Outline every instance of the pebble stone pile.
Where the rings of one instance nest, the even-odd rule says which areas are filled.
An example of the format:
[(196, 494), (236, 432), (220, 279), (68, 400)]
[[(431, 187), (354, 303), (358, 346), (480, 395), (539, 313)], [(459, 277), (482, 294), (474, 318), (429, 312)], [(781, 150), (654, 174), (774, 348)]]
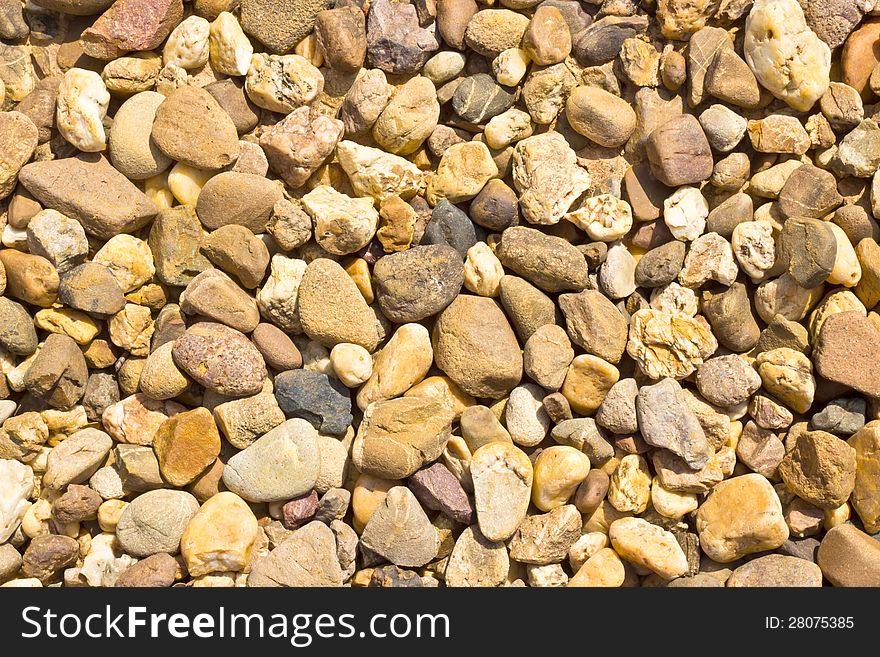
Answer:
[(863, 0), (0, 0), (0, 584), (5, 587), (460, 586), (880, 586), (880, 173), (880, 2)]

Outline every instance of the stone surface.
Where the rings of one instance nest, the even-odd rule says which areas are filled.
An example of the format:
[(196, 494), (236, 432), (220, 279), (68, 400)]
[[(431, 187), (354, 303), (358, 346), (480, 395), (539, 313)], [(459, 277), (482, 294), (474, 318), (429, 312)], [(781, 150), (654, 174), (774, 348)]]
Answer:
[(478, 397), (501, 398), (518, 384), (522, 375), (522, 361), (516, 337), (501, 309), (492, 299), (460, 295), (437, 317), (432, 336), (436, 365), (467, 393)]
[(362, 472), (390, 480), (402, 479), (412, 475), (423, 466), (439, 458), (451, 433), (452, 412), (438, 400), (415, 397), (405, 397), (396, 399), (374, 402), (366, 408), (352, 448), (352, 462)]
[(190, 326), (184, 335), (175, 343), (172, 353), (175, 364), (195, 380), (209, 389), (224, 395), (243, 396), (254, 394), (260, 390), (266, 375), (265, 365), (262, 357), (250, 341), (238, 331), (217, 323), (201, 322)]
[(127, 553), (140, 558), (162, 553), (175, 554), (179, 551), (181, 537), (189, 522), (199, 510), (199, 504), (193, 496), (183, 491), (167, 490), (153, 490), (138, 496), (123, 511), (116, 528), (116, 535), (121, 548)]
[(729, 563), (745, 555), (778, 548), (788, 537), (789, 530), (784, 520), (779, 499), (769, 482), (760, 474), (747, 474), (730, 479), (715, 486), (711, 494), (697, 512), (697, 529), (703, 551), (713, 560), (723, 563)]
[(383, 501), (374, 512), (367, 523), (361, 536), (361, 545), (378, 554), (396, 565), (414, 567), (424, 565), (436, 556), (439, 547), (437, 535), (413, 493), (405, 487), (395, 486), (389, 490)]

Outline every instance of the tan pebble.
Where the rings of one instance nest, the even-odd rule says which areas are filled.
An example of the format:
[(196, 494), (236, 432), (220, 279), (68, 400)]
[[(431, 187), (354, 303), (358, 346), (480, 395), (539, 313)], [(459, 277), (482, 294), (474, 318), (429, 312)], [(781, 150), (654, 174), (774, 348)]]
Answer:
[(577, 571), (568, 583), (568, 587), (621, 587), (626, 579), (626, 571), (620, 558), (612, 548), (604, 547), (589, 558)]
[(373, 371), (373, 361), (369, 352), (362, 346), (350, 343), (341, 343), (334, 346), (330, 353), (330, 362), (337, 377), (343, 384), (350, 388), (358, 387), (369, 379)]

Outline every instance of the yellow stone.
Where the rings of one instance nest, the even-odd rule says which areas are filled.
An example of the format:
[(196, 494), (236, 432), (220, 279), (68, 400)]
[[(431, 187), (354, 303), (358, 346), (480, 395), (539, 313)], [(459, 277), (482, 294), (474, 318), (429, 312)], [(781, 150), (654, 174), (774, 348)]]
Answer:
[(628, 454), (622, 458), (617, 468), (611, 477), (607, 500), (619, 511), (640, 514), (646, 510), (651, 500), (651, 477), (647, 462), (642, 456), (635, 454)]
[(626, 574), (624, 566), (619, 556), (613, 549), (605, 547), (589, 558), (578, 570), (568, 583), (568, 587), (619, 587), (624, 583)]
[(569, 367), (561, 391), (575, 412), (585, 415), (593, 413), (601, 404), (610, 389), (619, 379), (620, 374), (615, 366), (596, 356), (589, 354), (584, 354), (574, 358)]
[(181, 551), (190, 575), (196, 577), (214, 572), (237, 572), (243, 570), (250, 559), (252, 549), (259, 533), (259, 528), (256, 517), (246, 502), (233, 493), (225, 491), (217, 494), (207, 500), (186, 527), (181, 539)]
[(384, 479), (366, 474), (361, 474), (358, 478), (352, 495), (351, 502), (353, 517), (353, 526), (356, 532), (360, 534), (375, 511), (384, 501), (388, 491), (393, 487), (402, 485), (401, 481)]
[(439, 375), (426, 378), (406, 391), (403, 396), (408, 397), (427, 397), (441, 399), (454, 412), (454, 420), (458, 420), (465, 409), (476, 404), (476, 400), (470, 395), (463, 391), (458, 385), (445, 375)]
[(37, 327), (48, 332), (67, 335), (80, 345), (89, 344), (100, 332), (101, 328), (98, 322), (85, 313), (69, 308), (62, 308), (56, 309), (52, 308), (38, 311), (35, 316), (34, 320)]
[(534, 464), (534, 475), (532, 487), (532, 502), (540, 509), (546, 512), (566, 504), (582, 481), (586, 478), (590, 468), (589, 457), (579, 450), (569, 446), (557, 445), (544, 449), (538, 456)]
[(672, 533), (641, 518), (623, 518), (613, 522), (609, 529), (609, 536), (614, 549), (621, 557), (634, 564), (648, 569), (667, 580), (682, 576), (689, 570), (687, 557)]
[(206, 408), (200, 407), (193, 410), (177, 414), (164, 421), (157, 430), (153, 443), (162, 476), (175, 487), (184, 486), (192, 482), (214, 462), (219, 454), (221, 445), (219, 433), (211, 413)]
[(861, 519), (867, 533), (872, 534), (880, 531), (880, 421), (875, 420), (868, 423), (848, 440), (848, 444), (856, 450), (856, 472), (855, 485), (850, 500), (853, 507)]

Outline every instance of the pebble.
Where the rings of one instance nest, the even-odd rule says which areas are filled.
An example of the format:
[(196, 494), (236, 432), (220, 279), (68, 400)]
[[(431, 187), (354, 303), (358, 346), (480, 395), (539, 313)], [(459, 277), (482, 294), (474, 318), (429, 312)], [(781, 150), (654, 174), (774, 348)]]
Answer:
[(575, 355), (567, 335), (561, 327), (551, 324), (547, 324), (538, 328), (526, 342), (523, 352), (523, 365), (525, 374), (543, 388), (549, 390), (559, 390), (562, 386), (569, 366)]
[(531, 495), (533, 472), (533, 467), (525, 453), (510, 443), (492, 442), (475, 451), (471, 458), (470, 469), (473, 482), (475, 505), (479, 529), (487, 539), (494, 541), (503, 541), (512, 536), (521, 522), (525, 518)]
[(123, 551), (136, 557), (143, 558), (162, 553), (175, 554), (179, 551), (181, 538), (190, 521), (199, 510), (199, 504), (193, 496), (183, 491), (169, 490), (153, 490), (145, 493), (137, 497), (125, 507), (116, 526), (116, 536)]
[(295, 532), (267, 555), (259, 557), (253, 562), (248, 579), (248, 587), (291, 587), (314, 586), (329, 587), (342, 585), (343, 575), (339, 560), (336, 556), (337, 542), (332, 530), (321, 522), (311, 522)]
[(396, 399), (372, 402), (366, 409), (352, 447), (352, 461), (359, 471), (378, 477), (393, 480), (409, 477), (425, 465), (439, 458), (451, 433), (452, 412), (438, 400), (415, 397), (404, 397)]
[(34, 474), (32, 468), (17, 461), (9, 459), (0, 459), (0, 479), (4, 486), (4, 494), (3, 503), (0, 507), (0, 537), (5, 543), (19, 528), (23, 517), (30, 506), (28, 499), (34, 488)]
[(822, 572), (819, 566), (809, 561), (792, 556), (778, 555), (768, 555), (756, 559), (735, 569), (728, 579), (725, 586), (732, 587), (822, 587)]
[[(514, 149), (512, 166), (513, 182), (520, 195), (520, 210), (527, 222), (539, 224), (557, 224), (574, 202), (590, 186), (590, 175), (577, 165), (575, 153), (562, 135), (554, 131), (529, 137), (518, 142)], [(547, 162), (554, 162), (554, 166), (547, 166)]]
[(51, 489), (60, 490), (71, 483), (78, 484), (87, 481), (104, 462), (112, 446), (112, 439), (105, 432), (92, 428), (86, 428), (72, 434), (54, 448), (49, 454), (46, 471), (43, 476), (43, 484)]
[(712, 559), (721, 563), (730, 563), (746, 555), (778, 548), (788, 537), (788, 528), (783, 518), (781, 504), (769, 481), (761, 475), (753, 473), (732, 478), (716, 485), (704, 504), (697, 511), (697, 529), (703, 551)]
[[(808, 111), (828, 88), (831, 63), (831, 49), (808, 27), (801, 5), (794, 0), (772, 1), (760, 0), (754, 3), (746, 21), (744, 45), (745, 60), (763, 87), (798, 111)], [(790, 49), (792, 43), (798, 43), (798, 57), (793, 57)]]
[(852, 388), (871, 396), (877, 394), (874, 377), (872, 373), (873, 356), (878, 328), (868, 319), (857, 311), (850, 311), (837, 313), (828, 317), (823, 323), (816, 340), (813, 354), (817, 372), (824, 378)]
[(44, 206), (79, 221), (86, 232), (100, 238), (107, 239), (117, 234), (136, 230), (147, 224), (156, 214), (158, 208), (137, 187), (111, 166), (107, 160), (97, 155), (84, 154), (73, 158), (31, 163), (22, 168), (19, 178), (23, 186)]
[(566, 117), (574, 130), (602, 146), (611, 147), (621, 146), (629, 139), (636, 127), (636, 114), (626, 101), (600, 88), (589, 86), (579, 86), (570, 94), (566, 103)]
[(156, 431), (153, 441), (153, 445), (163, 478), (174, 486), (182, 487), (190, 483), (211, 465), (219, 454), (221, 446), (219, 433), (210, 412), (202, 407), (193, 410), (176, 414), (163, 422)]
[(137, 588), (167, 588), (174, 583), (179, 563), (167, 553), (158, 553), (141, 560), (130, 566), (120, 574), (115, 583), (114, 587)]
[(209, 322), (200, 322), (191, 326), (175, 343), (172, 353), (175, 364), (196, 381), (210, 390), (224, 395), (243, 396), (254, 394), (260, 390), (266, 375), (265, 363), (259, 352), (245, 336), (236, 330), (220, 324)]
[(612, 523), (609, 528), (609, 537), (615, 551), (626, 560), (636, 565), (647, 569), (664, 579), (669, 580), (683, 575), (688, 571), (687, 557), (673, 534), (640, 518), (620, 518)]
[(328, 347), (343, 342), (358, 344), (370, 351), (374, 351), (379, 341), (375, 315), (367, 305), (354, 282), (340, 265), (326, 258), (319, 258), (309, 263), (302, 276), (296, 303), (303, 331), (311, 338)]
[(560, 238), (542, 233), (532, 228), (520, 227), (511, 227), (504, 231), (495, 252), (501, 263), (546, 292), (578, 291), (586, 288), (587, 278), (587, 266), (579, 251)]
[[(176, 90), (157, 108), (151, 134), (151, 138), (161, 152), (170, 158), (196, 168), (211, 170), (219, 169), (233, 162), (239, 155), (238, 135), (232, 120), (208, 92), (196, 87), (184, 86)], [(198, 116), (198, 120), (193, 120), (192, 116)]]
[(437, 535), (433, 529), (427, 516), (410, 490), (402, 486), (395, 486), (389, 490), (368, 521), (361, 535), (361, 545), (383, 557), (395, 565), (414, 567), (425, 565), (435, 557), (439, 548)]
[[(259, 144), (266, 156), (270, 170), (274, 172), (293, 188), (298, 188), (314, 173), (325, 159), (330, 155), (344, 133), (342, 121), (312, 112), (309, 107), (303, 106), (292, 111), (282, 120), (263, 132), (259, 139)], [(273, 202), (281, 198), (277, 196)]]
[(673, 378), (666, 378), (658, 383), (640, 388), (636, 400), (636, 412), (641, 433), (646, 442), (651, 445), (665, 448), (680, 456), (694, 469), (700, 469), (706, 464), (710, 456), (710, 449), (704, 433), (695, 415), (684, 401), (680, 385)]
[(297, 369), (284, 372), (275, 377), (274, 393), (280, 407), (287, 417), (302, 418), (324, 434), (343, 435), (351, 422), (351, 401), (347, 389), (339, 382), (324, 374), (303, 369)]
[(42, 535), (33, 538), (22, 556), (22, 573), (27, 577), (37, 579), (45, 585), (55, 578), (63, 569), (74, 564), (79, 553), (79, 544), (71, 537), (59, 535)]
[(229, 490), (251, 502), (268, 502), (286, 500), (297, 497), (311, 490), (317, 481), (320, 465), (318, 448), (316, 443), (317, 431), (303, 419), (291, 419), (273, 429), (227, 461), (223, 473), (223, 482)]
[(87, 364), (78, 346), (70, 337), (58, 334), (51, 334), (46, 338), (27, 371), (22, 382), (27, 391), (53, 408), (69, 410), (82, 398), (88, 377)]
[(181, 0), (163, 0), (154, 5), (145, 4), (142, 0), (127, 0), (112, 6), (97, 19), (93, 25), (85, 30), (80, 39), (80, 44), (85, 54), (98, 59), (111, 60), (128, 51), (144, 51), (154, 49), (162, 43), (172, 30), (183, 18), (183, 6)]
[(187, 525), (180, 542), (180, 549), (189, 574), (194, 577), (216, 572), (240, 572), (250, 561), (259, 531), (256, 517), (246, 503), (232, 492), (226, 491), (216, 494), (205, 502)]
[(510, 565), (508, 554), (503, 543), (486, 539), (475, 525), (471, 525), (462, 532), (457, 539), (447, 564), (445, 574), (445, 583), (451, 587), (481, 587), (502, 585), (507, 576)]
[(834, 586), (849, 587), (877, 586), (880, 581), (880, 551), (875, 540), (852, 525), (845, 524), (831, 529), (822, 540), (817, 553), (817, 562), (825, 578)]
[(799, 434), (793, 447), (779, 465), (779, 472), (788, 489), (806, 501), (822, 509), (828, 509), (837, 507), (847, 500), (852, 492), (855, 484), (856, 460), (855, 450), (840, 439), (824, 431), (810, 431)]
[(683, 378), (695, 371), (697, 367), (717, 349), (717, 341), (705, 323), (685, 315), (672, 315), (663, 311), (651, 309), (640, 309), (632, 316), (627, 348), (627, 353), (636, 360), (642, 372), (654, 379), (669, 377), (677, 379)]
[(503, 397), (518, 384), (522, 376), (522, 361), (516, 337), (503, 312), (494, 300), (486, 298), (460, 295), (438, 315), (432, 335), (432, 341), (436, 365), (467, 393), (477, 397), (485, 397), (496, 399)]
[(407, 485), (422, 505), (432, 510), (439, 511), (456, 522), (466, 525), (471, 525), (475, 519), (475, 512), (472, 504), (458, 480), (442, 463), (435, 463), (415, 472), (407, 481)]
[(5, 297), (0, 297), (0, 338), (0, 346), (15, 355), (28, 356), (37, 351), (38, 341), (34, 325), (24, 307), (20, 304)]
[(407, 155), (413, 153), (429, 136), (439, 121), (440, 109), (436, 91), (432, 82), (423, 76), (415, 76), (405, 83), (379, 113), (372, 127), (372, 134), (376, 142), (394, 155)]
[(651, 132), (646, 143), (646, 150), (652, 173), (662, 183), (671, 186), (677, 186), (698, 183), (709, 178), (712, 173), (712, 158), (709, 143), (698, 120), (691, 115), (685, 114), (671, 120)]

